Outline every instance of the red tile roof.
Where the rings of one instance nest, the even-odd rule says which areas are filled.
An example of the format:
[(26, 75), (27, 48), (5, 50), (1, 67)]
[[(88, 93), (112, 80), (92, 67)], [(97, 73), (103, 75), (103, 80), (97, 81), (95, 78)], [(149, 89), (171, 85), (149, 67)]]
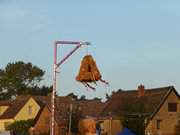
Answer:
[(100, 101), (92, 100), (87, 101), (89, 100), (85, 101), (76, 101), (75, 104), (81, 108), (83, 115), (83, 116), (88, 117), (88, 116), (91, 117), (99, 117), (100, 113), (101, 113), (105, 106), (105, 103), (104, 103)]
[(14, 100), (0, 101), (0, 106), (6, 105), (10, 107), (0, 116), (0, 119), (7, 119), (14, 118), (17, 114), (27, 102), (31, 97), (33, 97), (39, 105), (41, 108), (45, 103), (45, 102), (47, 99), (47, 97), (43, 96), (19, 96)]
[[(63, 123), (66, 119), (67, 121), (68, 113), (71, 103), (73, 106), (73, 110), (75, 110), (78, 106), (81, 109), (83, 117), (84, 116), (97, 117), (100, 113), (104, 107), (105, 105), (106, 104), (99, 101), (92, 100), (78, 101), (73, 100), (72, 98), (67, 96), (65, 97), (61, 97), (57, 96), (55, 102), (55, 117), (56, 121), (60, 124), (61, 123)], [(50, 111), (51, 111), (51, 98), (49, 97), (43, 97), (37, 96), (39, 97), (32, 97), (36, 100), (38, 100), (46, 104)]]
[[(114, 93), (109, 101), (107, 101), (107, 104), (105, 108), (102, 112), (101, 115), (103, 116), (107, 116), (110, 114), (114, 116), (117, 116), (121, 114), (135, 113), (139, 113), (140, 112), (146, 114), (152, 115), (160, 106), (170, 91), (174, 90), (175, 91), (174, 87), (170, 86), (168, 87), (157, 88), (149, 89), (145, 89), (145, 93), (144, 96), (140, 97), (138, 97), (137, 90), (121, 91)], [(141, 109), (143, 110), (140, 110)]]
[(14, 118), (16, 115), (20, 110), (26, 103), (29, 99), (29, 97), (24, 97), (22, 98), (18, 98), (10, 102), (9, 107), (0, 117), (0, 119), (5, 119)]
[(0, 101), (0, 106), (8, 106), (12, 104), (12, 100), (2, 100), (4, 101)]

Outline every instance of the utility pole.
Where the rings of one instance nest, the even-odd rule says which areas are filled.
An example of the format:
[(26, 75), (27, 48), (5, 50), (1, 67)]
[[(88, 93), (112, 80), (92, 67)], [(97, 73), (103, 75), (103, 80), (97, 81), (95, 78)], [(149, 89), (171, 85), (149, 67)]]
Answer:
[(111, 112), (107, 113), (109, 114), (109, 131), (108, 135), (112, 135), (112, 113)]
[(72, 113), (73, 107), (72, 103), (71, 105), (70, 103), (70, 107), (69, 118), (69, 124), (68, 135), (71, 135), (71, 131), (72, 119), (72, 115), (73, 111)]
[(112, 115), (110, 118), (110, 135), (112, 135)]

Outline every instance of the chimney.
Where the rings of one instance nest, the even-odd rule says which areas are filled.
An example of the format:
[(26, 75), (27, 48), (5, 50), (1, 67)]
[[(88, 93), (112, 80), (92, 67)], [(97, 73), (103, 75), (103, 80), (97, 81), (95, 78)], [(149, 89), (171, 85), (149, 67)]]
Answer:
[(144, 84), (143, 86), (142, 84), (138, 86), (138, 98), (142, 97), (142, 95), (143, 97), (145, 93), (145, 89)]

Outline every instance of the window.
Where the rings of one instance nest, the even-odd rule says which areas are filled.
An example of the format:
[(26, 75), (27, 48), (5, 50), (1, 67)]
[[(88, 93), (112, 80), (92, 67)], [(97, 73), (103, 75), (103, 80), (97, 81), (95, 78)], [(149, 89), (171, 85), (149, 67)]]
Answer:
[(28, 109), (28, 114), (31, 115), (32, 113), (32, 106), (29, 106)]
[(161, 127), (162, 120), (157, 120), (157, 129), (160, 129)]
[(177, 103), (168, 103), (168, 112), (177, 112)]

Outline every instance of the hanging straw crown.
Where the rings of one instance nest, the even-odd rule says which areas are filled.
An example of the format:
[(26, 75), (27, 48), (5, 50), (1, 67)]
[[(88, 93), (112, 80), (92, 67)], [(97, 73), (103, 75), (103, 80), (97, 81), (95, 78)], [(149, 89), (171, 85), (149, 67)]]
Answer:
[(101, 75), (96, 65), (96, 63), (93, 58), (92, 55), (87, 55), (85, 56), (84, 56), (83, 60), (82, 60), (80, 68), (79, 73), (76, 78), (77, 81), (84, 82), (90, 82), (99, 81), (101, 79)]
[(81, 64), (79, 72), (77, 76), (76, 75), (76, 80), (82, 83), (87, 89), (88, 91), (88, 87), (89, 88), (93, 90), (95, 90), (95, 87), (92, 86), (88, 83), (94, 83), (95, 85), (97, 81), (102, 81), (100, 82), (107, 84), (105, 85), (109, 85), (109, 83), (104, 80), (101, 79), (102, 77), (98, 68), (95, 61), (92, 56), (93, 55), (88, 55), (84, 56), (81, 62)]

